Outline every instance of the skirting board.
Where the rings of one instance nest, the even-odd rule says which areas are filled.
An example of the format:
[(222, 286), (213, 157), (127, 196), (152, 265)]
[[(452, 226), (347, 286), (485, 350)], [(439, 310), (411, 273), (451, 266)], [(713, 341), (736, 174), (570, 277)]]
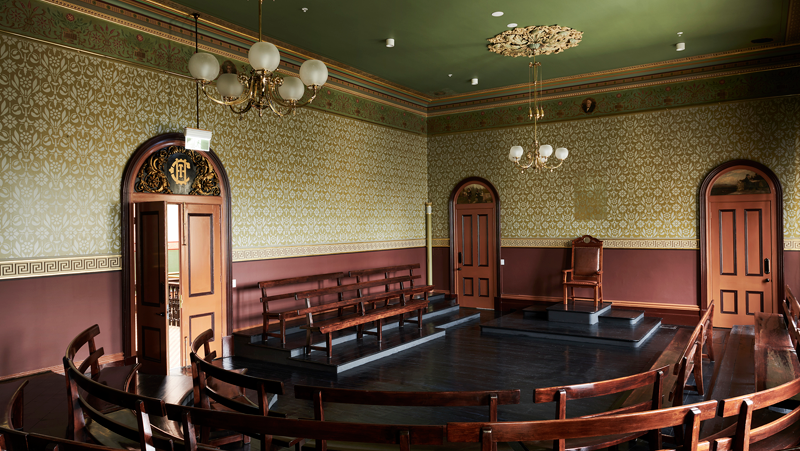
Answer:
[[(4, 376), (0, 376), (0, 382), (34, 375), (50, 371), (60, 374), (64, 374), (64, 368), (62, 364), (54, 366), (43, 368), (22, 372)], [(124, 353), (120, 352), (120, 353), (113, 354), (101, 357), (98, 361), (100, 365), (105, 365), (111, 363), (122, 361), (124, 360)], [(76, 366), (80, 366), (83, 361), (76, 361)]]

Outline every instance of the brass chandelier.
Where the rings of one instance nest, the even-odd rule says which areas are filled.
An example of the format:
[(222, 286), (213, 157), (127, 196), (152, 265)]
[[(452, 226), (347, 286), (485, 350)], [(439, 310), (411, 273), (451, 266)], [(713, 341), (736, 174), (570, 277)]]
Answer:
[[(541, 145), (538, 140), (538, 132), (537, 123), (539, 119), (543, 118), (545, 114), (543, 109), (540, 104), (541, 90), (542, 90), (541, 63), (535, 61), (535, 55), (533, 55), (533, 62), (529, 63), (529, 119), (532, 119), (534, 123), (534, 133), (533, 150), (529, 151), (526, 156), (527, 161), (521, 162), (524, 151), (522, 146), (514, 146), (510, 148), (509, 158), (522, 173), (527, 169), (533, 167), (535, 171), (548, 170), (552, 171), (561, 166), (568, 155), (568, 150), (563, 147), (556, 148), (554, 153), (553, 147), (547, 144)], [(547, 165), (548, 160), (555, 152), (556, 164)]]
[[(318, 60), (307, 60), (300, 66), (299, 78), (292, 76), (281, 76), (276, 71), (280, 63), (280, 53), (275, 45), (262, 41), (262, 6), (263, 0), (259, 0), (259, 40), (249, 49), (248, 58), (251, 68), (249, 75), (230, 73), (219, 74), (220, 66), (215, 57), (209, 53), (195, 53), (189, 60), (189, 71), (207, 98), (218, 104), (227, 106), (242, 119), (244, 114), (254, 108), (262, 118), (264, 111), (270, 111), (281, 117), (291, 114), (295, 114), (296, 110), (311, 103), (327, 80), (328, 70), (324, 63)], [(218, 95), (222, 98), (216, 98), (208, 89), (215, 78)], [(306, 89), (311, 92), (305, 101)]]

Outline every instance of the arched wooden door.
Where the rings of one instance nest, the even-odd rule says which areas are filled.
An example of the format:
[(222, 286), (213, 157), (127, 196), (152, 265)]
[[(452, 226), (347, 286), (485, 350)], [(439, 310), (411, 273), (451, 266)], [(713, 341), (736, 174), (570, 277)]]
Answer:
[(772, 172), (756, 162), (732, 162), (722, 166), (710, 174), (703, 186), (704, 207), (701, 211), (705, 236), (703, 240), (706, 247), (703, 258), (705, 273), (705, 306), (713, 300), (716, 305), (714, 326), (730, 328), (734, 325), (752, 325), (755, 312), (776, 312), (782, 289), (782, 231), (780, 186)]
[(499, 200), (496, 191), (487, 181), (479, 179), (469, 179), (464, 181), (457, 187), (451, 200), (451, 223), (453, 228), (451, 232), (451, 258), (453, 263), (452, 290), (458, 297), (459, 304), (464, 307), (471, 307), (489, 309), (495, 308), (495, 302), (498, 291), (499, 228), (498, 213)]
[(187, 365), (188, 347), (197, 335), (211, 327), (216, 335), (212, 347), (221, 356), (221, 338), (230, 332), (231, 272), (231, 247), (230, 192), (227, 177), (219, 160), (213, 152), (197, 152), (185, 149), (183, 134), (172, 133), (155, 137), (141, 146), (131, 158), (124, 173), (122, 191), (123, 301), (125, 350), (127, 355), (138, 355), (144, 373), (167, 374), (170, 368)]

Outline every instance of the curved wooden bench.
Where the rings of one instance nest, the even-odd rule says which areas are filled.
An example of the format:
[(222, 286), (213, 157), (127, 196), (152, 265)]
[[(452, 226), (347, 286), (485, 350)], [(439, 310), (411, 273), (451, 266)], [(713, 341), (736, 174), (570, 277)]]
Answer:
[[(669, 398), (673, 406), (682, 405), (685, 391), (690, 390), (696, 391), (702, 397), (704, 393), (702, 363), (704, 358), (715, 361), (713, 345), (713, 315), (715, 306), (713, 300), (701, 318), (687, 342), (686, 346), (676, 362), (672, 373), (678, 377), (669, 393)], [(688, 378), (694, 373), (695, 385), (688, 385)], [(708, 353), (702, 353), (705, 347)]]
[[(754, 412), (777, 404), (800, 394), (800, 377), (783, 385), (751, 394), (736, 397), (720, 401), (719, 405), (718, 414), (723, 417), (738, 417), (735, 425), (713, 437), (707, 437), (698, 449), (720, 451), (733, 450), (737, 451), (756, 450), (772, 450), (785, 449), (800, 444), (800, 405), (789, 413), (760, 426), (754, 427)], [(731, 437), (723, 436), (732, 433)]]
[[(713, 418), (717, 407), (717, 401), (708, 401), (694, 404), (649, 411), (588, 418), (518, 422), (447, 423), (447, 438), (448, 442), (467, 443), (480, 443), (482, 451), (491, 451), (493, 444), (501, 442), (530, 442), (553, 441), (555, 450), (564, 451), (565, 447), (558, 445), (563, 440), (607, 436), (615, 434), (625, 435), (659, 430), (668, 427), (682, 427), (691, 432), (684, 434), (685, 438), (681, 444), (683, 451), (693, 451), (698, 449), (698, 436), (701, 422)], [(655, 449), (651, 443), (651, 449)]]
[[(195, 406), (201, 409), (223, 410), (253, 415), (285, 418), (285, 415), (271, 411), (269, 407), (270, 394), (284, 395), (283, 382), (255, 377), (235, 371), (226, 370), (211, 363), (216, 353), (209, 353), (208, 341), (213, 337), (213, 330), (209, 329), (197, 336), (192, 345), (191, 360), (195, 400)], [(200, 443), (215, 446), (241, 440), (250, 441), (240, 434), (231, 434), (230, 430), (205, 425), (200, 428)], [(305, 441), (301, 438), (290, 438), (280, 433), (281, 437), (261, 437), (262, 451), (295, 446), (299, 450)], [(246, 388), (255, 391), (257, 395), (257, 402), (253, 403), (245, 394)], [(195, 352), (204, 347), (206, 357), (202, 358)], [(216, 437), (212, 437), (212, 431), (219, 431)], [(212, 402), (216, 404), (212, 409)], [(208, 382), (213, 379), (213, 384)]]
[(57, 437), (48, 436), (40, 434), (18, 432), (0, 427), (0, 451), (32, 451), (37, 450), (60, 451), (118, 451), (120, 449), (98, 445), (79, 442)]
[[(198, 426), (217, 427), (238, 431), (247, 435), (268, 437), (282, 434), (305, 437), (318, 440), (389, 445), (397, 445), (401, 451), (409, 451), (413, 445), (423, 445), (438, 446), (444, 444), (445, 426), (413, 425), (393, 425), (358, 423), (344, 423), (324, 421), (287, 419), (201, 409), (172, 405), (167, 405), (169, 419), (182, 422), (185, 436), (194, 437), (194, 431)], [(189, 440), (186, 451), (194, 451), (193, 443)], [(269, 441), (265, 446), (270, 446)]]
[(25, 380), (21, 383), (20, 383), (12, 394), (4, 411), (3, 421), (0, 426), (16, 430), (20, 430), (23, 428), (24, 418), (24, 389), (30, 381)]
[[(664, 379), (670, 367), (666, 366), (642, 373), (610, 380), (566, 386), (560, 386), (534, 389), (533, 403), (556, 402), (556, 419), (562, 420), (567, 418), (567, 400), (583, 399), (621, 393), (642, 388), (651, 387), (651, 393), (648, 400), (593, 415), (585, 416), (580, 418), (596, 417), (651, 410), (657, 410), (661, 408), (664, 388)], [(606, 437), (593, 437), (589, 440), (581, 439), (567, 442), (563, 439), (558, 439), (553, 445), (553, 449), (579, 449), (587, 451), (613, 446), (633, 440), (649, 432), (648, 441), (657, 447), (661, 446), (662, 438), (660, 429), (647, 432), (637, 431), (627, 434), (616, 433)], [(534, 447), (542, 447), (542, 443), (526, 444), (527, 449)]]

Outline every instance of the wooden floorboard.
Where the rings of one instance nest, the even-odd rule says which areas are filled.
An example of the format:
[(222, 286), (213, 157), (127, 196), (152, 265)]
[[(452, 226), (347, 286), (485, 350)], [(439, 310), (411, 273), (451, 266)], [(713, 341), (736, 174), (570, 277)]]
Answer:
[[(305, 370), (232, 357), (224, 359), (225, 367), (246, 367), (251, 375), (281, 380), (288, 395), (280, 396), (272, 409), (295, 418), (314, 418), (310, 402), (293, 399), (293, 386), (297, 384), (383, 390), (417, 390), (422, 391), (508, 389), (521, 389), (521, 405), (499, 407), (500, 420), (533, 420), (555, 418), (555, 404), (533, 404), (532, 396), (534, 388), (589, 382), (615, 378), (648, 370), (674, 338), (677, 330), (669, 326), (660, 328), (648, 342), (636, 349), (576, 343), (566, 343), (530, 338), (481, 334), (479, 324), (497, 317), (493, 311), (462, 309), (466, 312), (479, 312), (482, 319), (449, 328), (445, 337), (379, 360), (339, 375)], [(448, 421), (483, 421), (487, 416), (486, 408), (426, 408), (345, 406), (334, 404), (326, 407), (326, 417), (330, 420), (421, 424), (443, 424)], [(66, 426), (66, 394), (62, 375), (47, 373), (37, 384), (26, 389), (26, 430), (63, 436)], [(169, 402), (178, 402), (192, 382), (186, 377), (172, 376), (159, 380), (148, 375), (139, 379), (139, 393), (166, 398)], [(579, 416), (608, 410), (616, 398), (612, 396), (571, 402), (568, 411), (570, 416)], [(0, 397), (3, 392), (4, 382), (0, 387)]]

